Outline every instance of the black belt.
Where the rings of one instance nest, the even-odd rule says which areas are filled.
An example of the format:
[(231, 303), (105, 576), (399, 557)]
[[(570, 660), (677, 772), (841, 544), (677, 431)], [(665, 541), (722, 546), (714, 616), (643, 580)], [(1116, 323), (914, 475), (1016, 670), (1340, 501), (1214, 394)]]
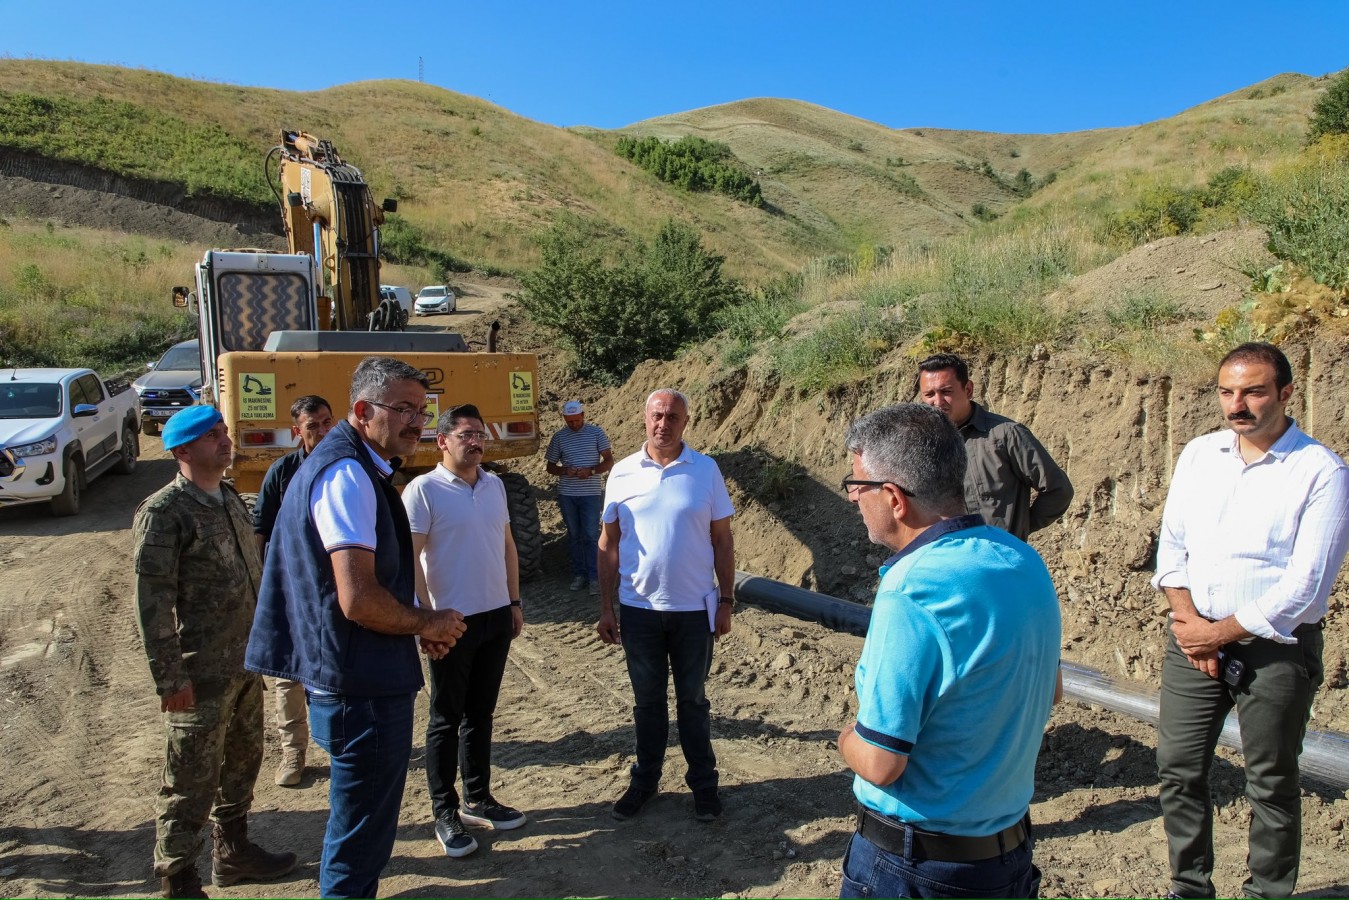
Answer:
[(953, 862), (975, 862), (1000, 856), (1019, 847), (1029, 836), (1026, 818), (993, 835), (973, 837), (924, 831), (915, 827), (886, 817), (866, 807), (859, 805), (856, 830), (861, 835), (880, 848), (901, 857)]

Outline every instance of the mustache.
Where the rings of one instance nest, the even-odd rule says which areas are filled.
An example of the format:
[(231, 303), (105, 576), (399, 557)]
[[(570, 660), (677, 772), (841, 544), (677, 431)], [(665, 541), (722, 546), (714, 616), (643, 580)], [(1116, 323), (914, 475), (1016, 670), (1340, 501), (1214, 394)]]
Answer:
[(1231, 414), (1227, 417), (1229, 421), (1242, 421), (1246, 420), (1255, 421), (1255, 416), (1247, 411), (1245, 412), (1238, 412)]

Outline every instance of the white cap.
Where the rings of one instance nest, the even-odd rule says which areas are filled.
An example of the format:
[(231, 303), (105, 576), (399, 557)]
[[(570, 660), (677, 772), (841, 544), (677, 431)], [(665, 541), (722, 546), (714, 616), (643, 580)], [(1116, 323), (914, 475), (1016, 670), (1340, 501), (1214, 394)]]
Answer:
[(582, 403), (578, 400), (566, 401), (562, 406), (562, 416), (569, 416), (582, 414), (584, 410)]

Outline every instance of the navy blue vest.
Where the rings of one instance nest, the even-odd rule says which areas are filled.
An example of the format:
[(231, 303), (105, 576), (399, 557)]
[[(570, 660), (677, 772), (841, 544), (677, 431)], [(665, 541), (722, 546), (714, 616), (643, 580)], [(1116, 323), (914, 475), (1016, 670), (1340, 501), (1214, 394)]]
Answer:
[(350, 696), (388, 696), (413, 693), (424, 685), (415, 637), (377, 633), (347, 619), (339, 606), (331, 559), (311, 521), (309, 500), (314, 481), (330, 464), (342, 459), (355, 459), (374, 483), (377, 503), (375, 569), (376, 580), (401, 603), (411, 608), (415, 592), (414, 560), (407, 514), (396, 490), (374, 465), (361, 437), (348, 422), (342, 421), (324, 438), (298, 469), (285, 492), (270, 543), (245, 660), (246, 670), (300, 682), (319, 691)]

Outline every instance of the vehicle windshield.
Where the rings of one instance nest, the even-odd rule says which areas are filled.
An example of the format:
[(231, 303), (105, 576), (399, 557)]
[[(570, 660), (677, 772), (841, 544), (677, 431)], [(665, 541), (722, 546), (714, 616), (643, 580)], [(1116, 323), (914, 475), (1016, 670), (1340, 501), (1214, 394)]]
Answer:
[(0, 419), (42, 419), (59, 417), (62, 409), (62, 392), (59, 384), (49, 383), (3, 382), (0, 386)]
[(156, 371), (195, 371), (199, 369), (199, 357), (196, 349), (192, 347), (181, 347), (175, 346), (167, 351), (155, 367)]
[(446, 296), (446, 290), (442, 287), (428, 287), (421, 290), (419, 294), (419, 299), (440, 298)]

